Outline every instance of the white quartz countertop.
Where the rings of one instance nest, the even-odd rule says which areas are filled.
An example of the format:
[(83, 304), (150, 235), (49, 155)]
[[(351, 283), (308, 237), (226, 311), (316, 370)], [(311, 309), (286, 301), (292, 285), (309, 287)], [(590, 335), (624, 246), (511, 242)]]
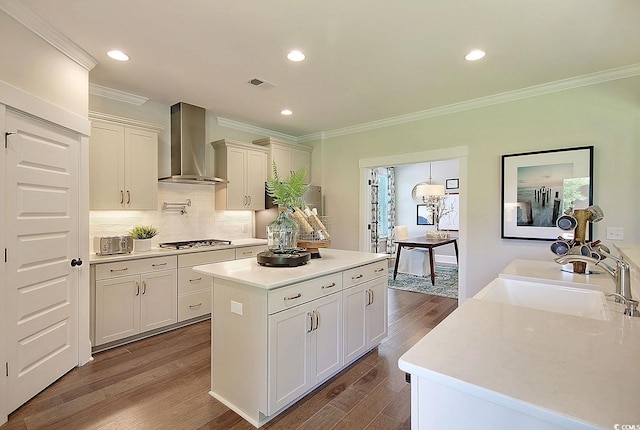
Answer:
[(268, 290), (338, 272), (388, 258), (388, 254), (380, 254), (324, 248), (321, 251), (321, 258), (309, 260), (307, 264), (296, 267), (266, 267), (258, 264), (257, 259), (253, 258), (202, 265), (193, 267), (194, 271), (216, 278), (225, 279)]
[[(623, 305), (608, 301), (608, 320), (604, 321), (491, 302), (470, 298), (400, 358), (399, 367), (404, 371), (482, 398), (497, 404), (553, 423), (564, 428), (581, 429), (600, 428), (613, 429), (615, 424), (640, 424), (640, 319), (622, 315)], [(572, 275), (559, 271), (560, 266), (515, 259), (505, 270), (506, 274), (530, 278), (531, 269), (540, 263), (538, 275), (547, 274), (550, 280), (571, 283), (585, 283), (585, 275)], [(605, 273), (601, 278), (590, 275), (590, 283), (594, 286), (593, 277), (605, 292), (613, 291), (613, 283)]]
[(199, 252), (212, 251), (226, 249), (232, 249), (257, 245), (267, 245), (267, 239), (249, 238), (247, 239), (232, 239), (230, 245), (219, 245), (207, 247), (200, 247), (183, 249), (179, 250), (155, 247), (149, 251), (141, 252), (133, 252), (129, 254), (105, 255), (104, 256), (93, 253), (90, 256), (90, 263), (93, 264), (117, 261), (123, 261), (135, 259), (163, 256), (175, 255)]

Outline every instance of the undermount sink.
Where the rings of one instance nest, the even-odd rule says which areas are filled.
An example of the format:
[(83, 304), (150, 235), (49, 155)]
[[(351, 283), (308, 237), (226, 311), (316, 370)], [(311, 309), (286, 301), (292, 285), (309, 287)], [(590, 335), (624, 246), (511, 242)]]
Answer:
[(477, 299), (547, 311), (600, 320), (607, 320), (607, 308), (605, 296), (601, 291), (585, 288), (579, 288), (540, 282), (534, 282), (500, 278), (496, 278), (473, 297)]

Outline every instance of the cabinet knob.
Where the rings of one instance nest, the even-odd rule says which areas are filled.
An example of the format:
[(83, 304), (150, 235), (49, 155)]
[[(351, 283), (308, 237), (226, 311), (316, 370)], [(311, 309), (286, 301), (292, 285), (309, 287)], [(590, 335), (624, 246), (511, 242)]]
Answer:
[(84, 263), (83, 262), (79, 257), (76, 261), (76, 259), (72, 259), (70, 263), (70, 265), (73, 267), (80, 266)]

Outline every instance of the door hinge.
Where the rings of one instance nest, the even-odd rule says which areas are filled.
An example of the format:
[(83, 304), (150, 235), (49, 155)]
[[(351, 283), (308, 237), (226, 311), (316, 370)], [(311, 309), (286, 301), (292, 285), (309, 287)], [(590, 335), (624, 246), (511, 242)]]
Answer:
[(6, 263), (8, 260), (8, 251), (6, 247), (4, 250), (4, 262)]
[(9, 365), (7, 361), (5, 364), (6, 375), (8, 378), (9, 374)]
[(17, 134), (14, 132), (5, 132), (5, 134), (4, 145), (6, 150), (8, 147), (8, 136), (10, 135)]

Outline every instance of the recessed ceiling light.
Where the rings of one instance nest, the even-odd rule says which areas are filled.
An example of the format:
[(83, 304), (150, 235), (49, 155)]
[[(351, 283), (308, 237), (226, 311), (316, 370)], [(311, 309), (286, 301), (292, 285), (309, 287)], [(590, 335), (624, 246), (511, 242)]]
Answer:
[(111, 58), (120, 61), (127, 61), (129, 60), (129, 56), (123, 52), (118, 50), (110, 50), (112, 51), (108, 51), (107, 55)]
[(486, 54), (484, 51), (480, 50), (472, 50), (472, 51), (468, 53), (464, 58), (468, 61), (475, 61), (480, 59), (484, 57)]
[(302, 52), (298, 50), (292, 50), (287, 54), (287, 58), (291, 61), (296, 62), (303, 61), (305, 58), (305, 54)]
[(292, 115), (293, 112), (292, 111), (288, 109), (285, 109), (281, 111), (281, 114), (287, 116)]

